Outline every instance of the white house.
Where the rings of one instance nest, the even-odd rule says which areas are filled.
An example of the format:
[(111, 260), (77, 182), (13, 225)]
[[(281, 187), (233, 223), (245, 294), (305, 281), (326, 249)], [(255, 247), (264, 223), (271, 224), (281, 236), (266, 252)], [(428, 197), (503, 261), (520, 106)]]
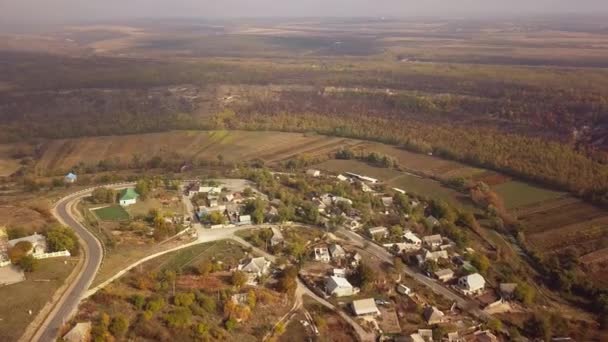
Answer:
[(411, 293), (411, 289), (408, 287), (402, 284), (398, 284), (397, 287), (397, 292), (403, 295), (410, 295)]
[(333, 276), (327, 278), (325, 286), (326, 294), (338, 297), (351, 296), (356, 293), (353, 287), (346, 278)]
[(45, 236), (35, 233), (33, 235), (21, 238), (10, 240), (8, 241), (10, 248), (14, 247), (17, 243), (25, 241), (32, 244), (31, 254), (35, 256), (40, 255), (46, 253), (47, 247), (47, 242)]
[(428, 324), (431, 325), (437, 324), (443, 322), (445, 314), (434, 306), (428, 306), (423, 310), (423, 315)]
[(374, 238), (386, 238), (384, 237), (388, 236), (388, 228), (380, 226), (381, 227), (378, 227), (370, 228), (368, 231), (371, 237)]
[(314, 248), (314, 255), (315, 261), (318, 261), (328, 263), (332, 260), (329, 253), (328, 248), (322, 247), (316, 247), (318, 248)]
[(77, 181), (77, 175), (71, 172), (64, 177), (64, 182), (69, 184), (74, 183)]
[(341, 174), (340, 173), (337, 177), (338, 180), (341, 181), (348, 181), (346, 180), (350, 179), (345, 176)]
[(329, 246), (329, 251), (333, 259), (340, 259), (345, 257), (346, 255), (346, 253), (344, 249), (339, 245), (334, 243)]
[(484, 291), (485, 285), (485, 280), (479, 273), (475, 273), (459, 278), (458, 284), (462, 292), (466, 295), (474, 295), (479, 294)]
[(259, 257), (255, 258), (250, 258), (246, 259), (238, 266), (238, 270), (239, 270), (257, 277), (267, 274), (270, 268), (271, 262), (267, 260), (263, 257)]
[(428, 261), (432, 261), (436, 262), (440, 259), (449, 259), (449, 255), (448, 255), (447, 251), (438, 251), (432, 252), (428, 250), (424, 250), (424, 253), (416, 256), (417, 259), (419, 264), (421, 265), (427, 262)]
[(270, 241), (271, 246), (275, 246), (283, 243), (284, 242), (284, 238), (280, 230), (274, 226), (271, 228), (273, 235)]
[(356, 316), (360, 316), (379, 315), (380, 313), (373, 298), (367, 298), (369, 299), (364, 299), (353, 301), (351, 305), (354, 313)]
[(382, 197), (382, 199), (381, 199), (384, 206), (385, 207), (391, 207), (393, 204), (393, 198), (389, 196), (384, 196), (386, 197)]
[(308, 169), (306, 172), (307, 175), (313, 177), (320, 177), (321, 175), (321, 171), (313, 169)]
[(333, 274), (333, 276), (339, 277), (346, 278), (346, 269), (342, 268), (334, 268), (332, 272)]
[(409, 230), (406, 230), (404, 233), (403, 237), (407, 243), (408, 241), (409, 243), (419, 247), (422, 245), (422, 240), (416, 235)]
[(238, 224), (241, 225), (248, 225), (252, 223), (252, 220), (250, 215), (241, 215), (240, 217), (239, 215), (239, 220)]

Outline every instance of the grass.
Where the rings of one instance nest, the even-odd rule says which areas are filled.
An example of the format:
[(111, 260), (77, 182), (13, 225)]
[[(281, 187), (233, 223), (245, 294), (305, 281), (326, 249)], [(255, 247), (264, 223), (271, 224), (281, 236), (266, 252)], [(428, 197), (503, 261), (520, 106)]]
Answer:
[(522, 182), (518, 181), (512, 181), (501, 184), (494, 187), (495, 192), (503, 199), (505, 204), (508, 209), (514, 209), (536, 203), (542, 202), (559, 198), (565, 195), (564, 193), (545, 189)]
[[(168, 215), (184, 215), (184, 210), (183, 205), (179, 202), (173, 203), (167, 206), (163, 205), (159, 199), (153, 198), (148, 198), (145, 200), (138, 200), (138, 202), (125, 208), (126, 211), (133, 217), (140, 216), (144, 216), (149, 214), (150, 210), (155, 209), (159, 211)], [(179, 196), (177, 193), (175, 196)]]
[[(50, 258), (52, 259), (40, 260), (36, 271), (25, 275), (27, 279), (23, 282), (11, 285), (0, 287), (0, 326), (0, 341), (16, 341), (24, 332), (28, 324), (35, 318), (37, 314), (45, 305), (64, 282), (78, 262), (73, 258)], [(32, 310), (32, 315), (28, 315), (28, 310)], [(65, 265), (64, 260), (69, 260)]]
[(130, 218), (129, 214), (122, 206), (118, 205), (111, 206), (95, 210), (94, 211), (95, 215), (102, 221), (122, 221), (129, 220)]
[(242, 247), (236, 242), (226, 240), (197, 245), (164, 255), (154, 260), (156, 270), (161, 270), (170, 269), (174, 270), (183, 269), (189, 266), (194, 265), (204, 260), (210, 260), (215, 259), (230, 264), (236, 264), (245, 254)]

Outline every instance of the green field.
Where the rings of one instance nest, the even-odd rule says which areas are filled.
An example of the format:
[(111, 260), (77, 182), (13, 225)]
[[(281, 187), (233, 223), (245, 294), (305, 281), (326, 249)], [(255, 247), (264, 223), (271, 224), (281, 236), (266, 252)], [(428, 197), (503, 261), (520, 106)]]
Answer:
[(188, 266), (195, 265), (204, 260), (210, 260), (217, 259), (229, 264), (236, 265), (240, 259), (245, 256), (243, 249), (238, 243), (230, 241), (220, 241), (216, 242), (208, 243), (193, 246), (159, 257), (151, 262), (156, 270), (163, 270), (167, 269), (172, 270), (182, 269)]
[(95, 215), (102, 221), (124, 221), (130, 219), (128, 212), (124, 208), (118, 205), (111, 206), (94, 210)]
[(550, 190), (538, 187), (519, 181), (512, 181), (492, 187), (495, 191), (503, 200), (507, 209), (513, 209), (545, 201), (559, 198), (565, 195), (564, 193)]

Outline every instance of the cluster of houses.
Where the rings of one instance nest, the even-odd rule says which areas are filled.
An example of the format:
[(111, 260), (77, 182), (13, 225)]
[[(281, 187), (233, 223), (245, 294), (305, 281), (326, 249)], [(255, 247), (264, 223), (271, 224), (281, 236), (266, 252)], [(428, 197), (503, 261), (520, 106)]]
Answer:
[(215, 212), (218, 212), (225, 216), (228, 222), (233, 225), (248, 225), (252, 223), (252, 219), (250, 215), (241, 215), (244, 206), (244, 202), (250, 198), (245, 196), (240, 192), (229, 192), (219, 186), (204, 186), (197, 183), (193, 183), (188, 186), (186, 190), (189, 197), (193, 197), (197, 194), (202, 194), (206, 195), (206, 205), (201, 205), (195, 208), (195, 215), (198, 220), (202, 222), (209, 215)]

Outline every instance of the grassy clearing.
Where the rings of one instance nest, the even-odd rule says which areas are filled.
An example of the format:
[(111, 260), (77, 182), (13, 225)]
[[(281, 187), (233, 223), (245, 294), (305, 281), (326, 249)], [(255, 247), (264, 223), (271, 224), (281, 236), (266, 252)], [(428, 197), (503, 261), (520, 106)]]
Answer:
[(130, 219), (129, 213), (125, 209), (119, 205), (111, 206), (95, 210), (94, 211), (95, 215), (102, 221), (124, 221)]
[(499, 196), (503, 199), (505, 204), (508, 209), (514, 209), (536, 203), (557, 199), (565, 195), (564, 193), (550, 190), (538, 187), (519, 181), (512, 181), (495, 186), (494, 189)]
[(245, 252), (241, 246), (235, 242), (226, 240), (221, 241), (197, 245), (180, 250), (160, 257), (150, 262), (154, 264), (152, 269), (159, 271), (166, 269), (183, 269), (189, 266), (195, 265), (204, 260), (220, 260), (226, 264), (235, 265), (239, 260), (245, 256)]
[[(34, 272), (30, 274), (25, 274), (27, 279), (23, 282), (7, 286), (0, 287), (0, 326), (0, 341), (17, 341), (24, 332), (27, 326), (50, 299), (69, 275), (77, 263), (77, 259), (71, 258), (52, 258), (39, 261), (38, 269)], [(32, 315), (28, 315), (28, 310), (32, 310)], [(65, 264), (63, 263), (67, 260), (70, 260)]]

